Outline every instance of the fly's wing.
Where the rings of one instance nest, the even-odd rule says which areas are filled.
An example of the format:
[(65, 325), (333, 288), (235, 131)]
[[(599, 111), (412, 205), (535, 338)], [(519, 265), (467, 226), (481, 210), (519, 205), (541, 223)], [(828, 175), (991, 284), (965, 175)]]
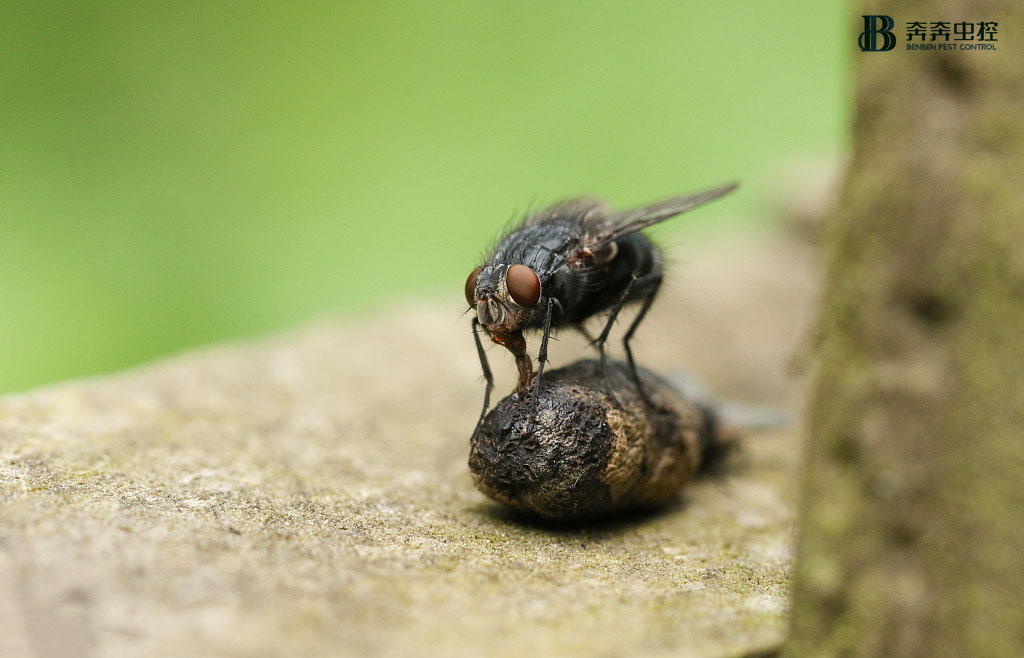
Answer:
[(727, 194), (737, 187), (738, 183), (731, 183), (704, 192), (688, 196), (678, 197), (640, 208), (623, 211), (596, 218), (587, 231), (582, 242), (583, 247), (594, 252), (627, 235), (690, 210)]

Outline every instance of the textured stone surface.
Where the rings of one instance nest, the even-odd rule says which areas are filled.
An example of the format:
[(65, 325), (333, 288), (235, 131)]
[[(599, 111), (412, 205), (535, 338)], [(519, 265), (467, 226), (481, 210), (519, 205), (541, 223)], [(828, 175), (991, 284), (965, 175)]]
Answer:
[[(448, 298), (358, 320), (326, 322), (261, 342), (211, 347), (130, 372), (53, 387), (0, 400), (0, 653), (7, 658), (26, 656), (549, 656), (720, 656), (777, 641), (783, 633), (791, 563), (797, 428), (752, 434), (725, 467), (688, 487), (678, 503), (657, 514), (571, 528), (526, 524), (473, 489), (466, 464), (469, 440), (483, 392), (467, 318), (459, 319), (462, 290), (455, 284)], [(815, 290), (814, 265), (802, 247), (775, 239), (736, 239), (677, 251), (672, 277), (634, 342), (639, 362), (666, 375), (687, 368), (725, 397), (792, 409), (799, 399), (786, 365), (803, 336)], [(581, 341), (568, 335), (551, 347), (554, 366), (587, 355)], [(503, 350), (494, 349), (499, 398), (509, 393), (515, 375)]]

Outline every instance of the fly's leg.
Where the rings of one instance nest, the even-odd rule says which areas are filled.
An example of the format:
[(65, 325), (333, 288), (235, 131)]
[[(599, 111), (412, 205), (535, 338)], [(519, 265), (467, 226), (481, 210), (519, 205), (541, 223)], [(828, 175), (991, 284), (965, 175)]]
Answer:
[(662, 274), (658, 272), (652, 272), (638, 281), (639, 288), (646, 291), (640, 309), (623, 338), (623, 343), (631, 375), (636, 385), (639, 394), (646, 404), (655, 407), (643, 387), (639, 378), (631, 349), (629, 343), (635, 331), (645, 316), (653, 302), (660, 288), (662, 281)]
[(539, 393), (539, 388), (543, 371), (547, 362), (547, 348), (551, 329), (553, 306), (558, 303), (555, 299), (551, 298), (548, 303), (545, 315), (542, 338), (538, 354), (538, 370), (533, 385), (535, 398)]
[(472, 321), (472, 328), (475, 342), (486, 385), (483, 406), (480, 416), (477, 423), (478, 430), (483, 421), (489, 406), (489, 398), (494, 385), (493, 380), (493, 375), (491, 370), (481, 341), (479, 335), (479, 320), (474, 317)]
[(634, 272), (631, 277), (617, 302), (610, 312), (608, 320), (598, 338), (592, 341), (599, 351), (601, 376), (605, 384), (605, 392), (621, 407), (621, 401), (616, 394), (614, 386), (608, 383), (607, 358), (604, 347), (612, 327), (619, 313), (629, 297), (638, 278), (638, 273)]
[(596, 340), (590, 333), (583, 324), (579, 324), (575, 328), (585, 339), (589, 345), (594, 345), (596, 342)]
[(629, 296), (634, 286), (638, 279), (638, 273), (634, 272), (631, 277), (618, 301), (610, 312), (608, 320), (599, 336), (594, 342), (599, 352), (602, 378), (607, 378), (607, 359), (604, 347), (612, 327), (618, 315)]
[[(542, 338), (538, 353), (538, 369), (533, 382), (533, 389), (532, 393), (533, 399), (530, 420), (531, 426), (529, 431), (532, 431), (532, 425), (536, 417), (539, 406), (541, 378), (546, 364), (548, 360), (547, 355), (548, 340), (550, 336), (553, 311), (554, 306), (559, 303), (554, 298), (550, 298), (547, 305), (544, 321)], [(560, 303), (558, 308), (561, 309)]]
[(545, 314), (542, 337), (538, 353), (538, 369), (533, 384), (533, 392), (536, 408), (536, 402), (539, 398), (539, 394), (542, 374), (548, 360), (547, 355), (548, 341), (550, 336), (553, 311), (553, 306), (558, 303), (555, 299), (551, 298), (548, 302)]

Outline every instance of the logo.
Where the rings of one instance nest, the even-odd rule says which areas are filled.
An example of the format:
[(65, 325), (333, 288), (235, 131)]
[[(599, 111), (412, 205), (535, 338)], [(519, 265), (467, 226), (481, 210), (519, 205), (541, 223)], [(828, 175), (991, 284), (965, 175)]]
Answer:
[[(865, 52), (889, 51), (895, 48), (897, 40), (892, 31), (895, 25), (894, 19), (890, 16), (880, 15), (864, 15), (864, 30), (858, 38), (858, 44), (861, 50)], [(880, 36), (882, 43), (878, 44)]]
[[(947, 19), (931, 21), (906, 21), (906, 50), (915, 51), (952, 51), (956, 50), (985, 51), (997, 51), (998, 33), (998, 22), (986, 20), (980, 21), (964, 21), (954, 22)], [(863, 15), (864, 27), (858, 38), (858, 44), (862, 52), (881, 52), (893, 50), (897, 44), (897, 37), (894, 32), (895, 24), (893, 17), (885, 15)]]

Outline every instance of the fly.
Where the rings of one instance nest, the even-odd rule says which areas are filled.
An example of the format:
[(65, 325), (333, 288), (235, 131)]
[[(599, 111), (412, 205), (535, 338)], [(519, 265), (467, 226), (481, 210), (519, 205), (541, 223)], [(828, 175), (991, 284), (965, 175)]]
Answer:
[[(649, 403), (638, 375), (629, 343), (656, 296), (663, 278), (661, 251), (640, 230), (712, 201), (732, 191), (737, 185), (733, 183), (693, 195), (673, 198), (641, 208), (612, 212), (599, 200), (583, 198), (562, 202), (527, 218), (498, 241), (483, 264), (472, 271), (464, 284), (466, 300), (474, 314), (472, 324), (474, 339), (486, 383), (482, 420), (487, 410), (494, 379), (480, 338), (481, 327), (493, 342), (506, 347), (515, 358), (519, 376), (516, 391), (525, 391), (532, 386), (535, 398), (547, 359), (548, 340), (552, 330), (568, 326), (581, 332), (598, 349), (603, 370), (606, 363), (604, 346), (614, 321), (625, 304), (639, 302), (640, 308), (622, 339), (630, 374), (642, 398)], [(542, 332), (535, 374), (523, 331), (536, 329)], [(610, 314), (599, 336), (593, 340), (583, 326), (586, 319), (603, 312)]]

